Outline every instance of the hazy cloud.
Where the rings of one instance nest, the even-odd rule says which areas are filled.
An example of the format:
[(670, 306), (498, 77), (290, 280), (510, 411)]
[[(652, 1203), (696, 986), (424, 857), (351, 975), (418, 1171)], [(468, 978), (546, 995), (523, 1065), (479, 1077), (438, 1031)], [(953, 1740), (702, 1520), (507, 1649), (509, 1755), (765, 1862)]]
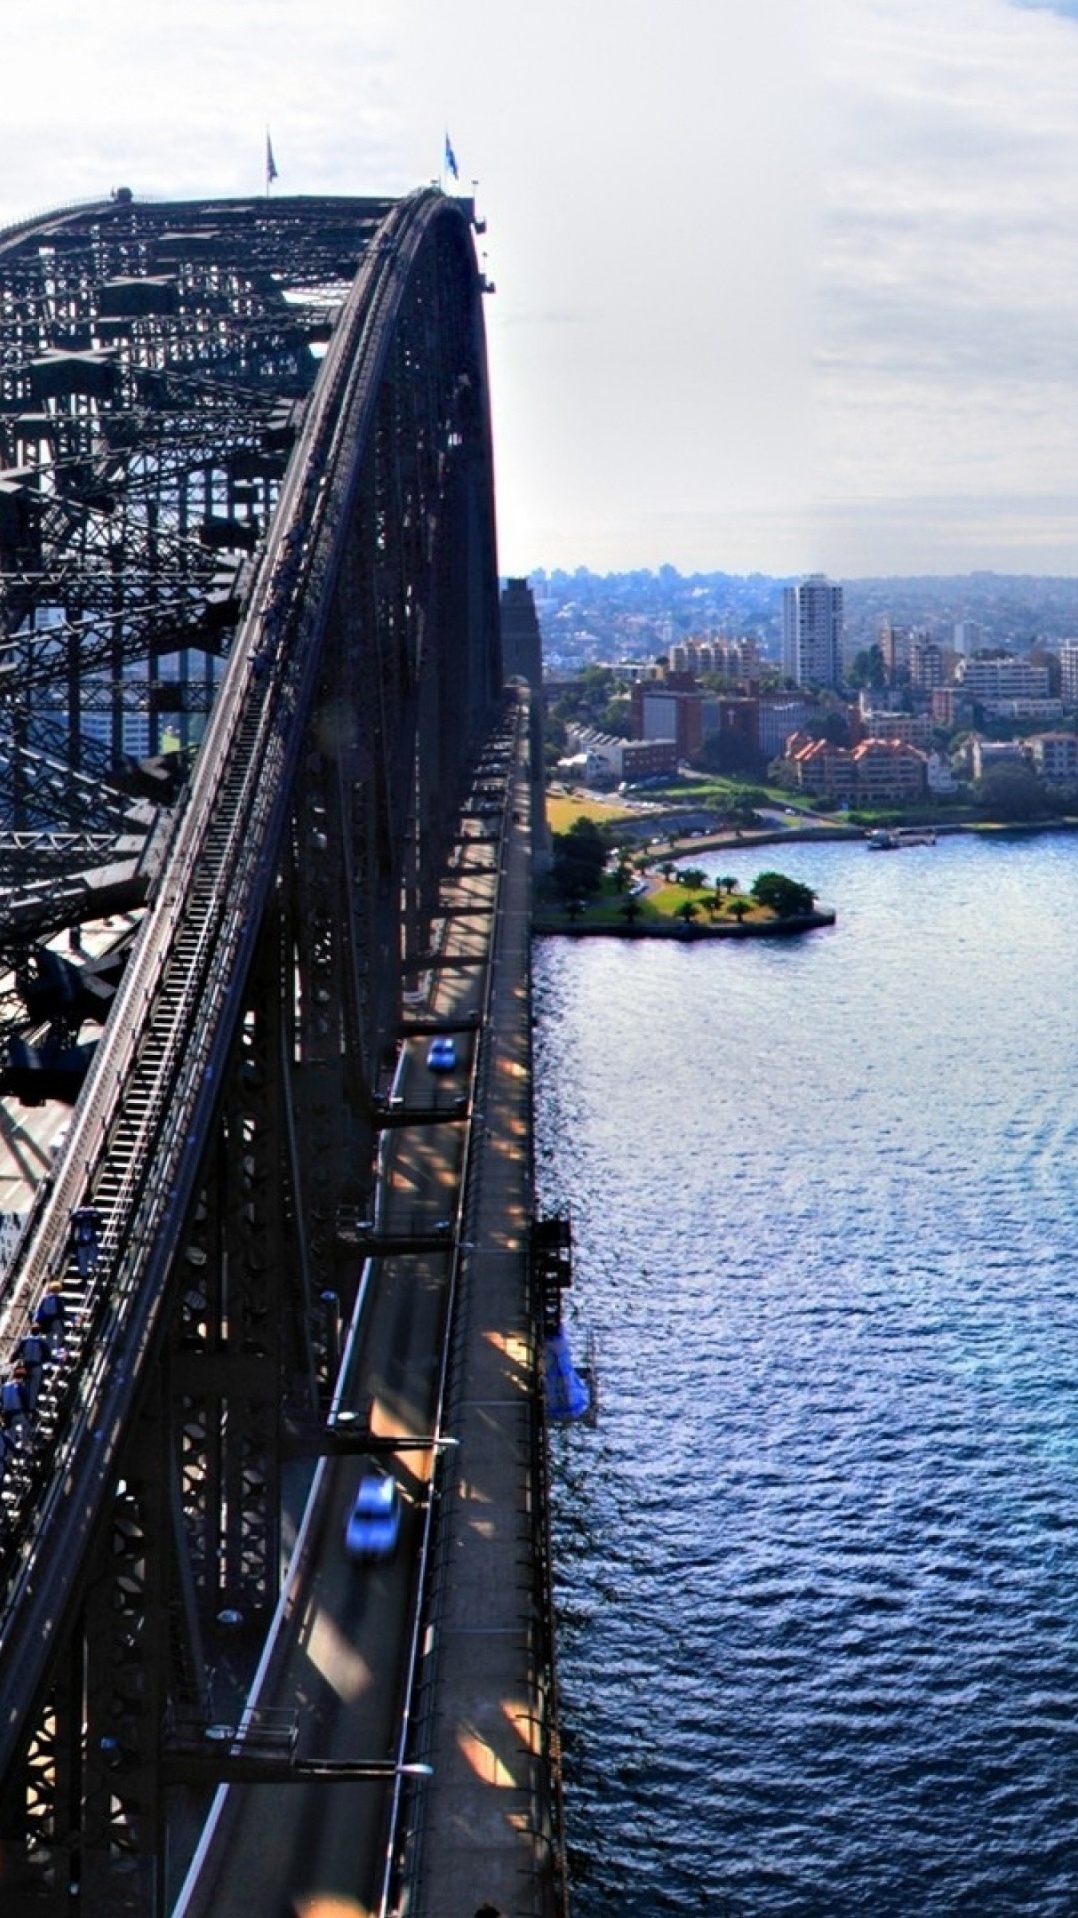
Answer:
[(1072, 213), (1078, 184), (1078, 133), (1072, 109), (1078, 78), (1078, 39), (1009, 0), (952, 0), (946, 11), (910, 0), (851, 0), (845, 9), (847, 33), (833, 42), (827, 80), (832, 132), (816, 343), (820, 487), (815, 506), (826, 547), (820, 561), (841, 567), (843, 552), (863, 551), (867, 525), (878, 542), (886, 527), (913, 572), (922, 562), (909, 548), (915, 515), (897, 503), (925, 500), (923, 539), (938, 554), (941, 538), (954, 543), (956, 571), (966, 564), (1019, 565), (1046, 546), (1060, 556), (1068, 501), (1078, 502), (1078, 238)]
[(1013, 5), (1022, 8), (1054, 11), (1062, 15), (1078, 19), (1078, 0), (1010, 0)]
[(446, 129), (489, 223), (484, 262), (499, 291), (485, 307), (490, 342), (502, 566), (675, 564), (741, 570), (920, 571), (928, 564), (1021, 566), (1059, 544), (1078, 485), (1078, 38), (1078, 0), (756, 0), (750, 9), (703, 0), (456, 0), (226, 0), (55, 0), (46, 15), (24, 8), (4, 47), (7, 108), (0, 129), (0, 219), (129, 184), (137, 194), (246, 193), (261, 189), (266, 125), (271, 126), (281, 192), (403, 192), (438, 175)]

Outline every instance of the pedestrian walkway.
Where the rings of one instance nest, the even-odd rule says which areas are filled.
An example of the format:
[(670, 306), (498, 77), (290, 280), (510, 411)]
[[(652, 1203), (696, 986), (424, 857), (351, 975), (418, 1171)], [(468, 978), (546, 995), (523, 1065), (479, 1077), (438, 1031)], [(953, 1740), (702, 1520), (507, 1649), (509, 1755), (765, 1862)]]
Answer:
[(446, 1427), (459, 1441), (446, 1471), (432, 1661), (435, 1705), (428, 1756), (434, 1773), (419, 1791), (420, 1834), (417, 1918), (470, 1918), (486, 1900), (508, 1918), (554, 1918), (565, 1909), (552, 1686), (541, 1402), (541, 1331), (530, 1299), (528, 1249), (532, 1204), (530, 992), (531, 816), (526, 726), (521, 727), (521, 752), (514, 771), (482, 1084), (482, 1123), (465, 1216), (461, 1309)]

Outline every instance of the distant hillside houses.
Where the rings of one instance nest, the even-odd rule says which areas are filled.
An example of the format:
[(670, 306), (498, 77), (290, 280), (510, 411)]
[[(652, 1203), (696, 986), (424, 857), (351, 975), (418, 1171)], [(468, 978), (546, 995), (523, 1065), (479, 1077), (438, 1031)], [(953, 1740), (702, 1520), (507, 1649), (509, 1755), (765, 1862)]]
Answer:
[[(744, 637), (666, 637), (665, 650), (653, 659), (592, 668), (577, 680), (546, 681), (542, 692), (552, 718), (565, 728), (566, 771), (588, 785), (632, 787), (689, 769), (762, 783), (768, 776), (815, 797), (855, 807), (914, 804), (950, 794), (998, 766), (1020, 765), (1049, 785), (1078, 783), (1078, 639), (1020, 654), (978, 646), (985, 635), (975, 620), (964, 620), (942, 639), (923, 630), (882, 623), (877, 642), (858, 657), (846, 683), (799, 682), (769, 666), (756, 640)], [(834, 624), (840, 602), (832, 595), (822, 601)], [(801, 655), (813, 638), (806, 625)]]

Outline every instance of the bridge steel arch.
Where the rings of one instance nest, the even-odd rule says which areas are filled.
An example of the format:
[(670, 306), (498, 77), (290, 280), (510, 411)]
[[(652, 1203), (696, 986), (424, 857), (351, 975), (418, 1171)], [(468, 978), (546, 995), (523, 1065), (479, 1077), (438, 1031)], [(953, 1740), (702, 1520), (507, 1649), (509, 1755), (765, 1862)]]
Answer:
[[(14, 1351), (48, 1282), (62, 1280), (71, 1314), (66, 1363), (43, 1374), (33, 1444), (7, 1466), (0, 1537), (0, 1868), (4, 1885), (79, 1885), (88, 1910), (142, 1911), (162, 1834), (161, 1728), (202, 1705), (223, 1619), (256, 1649), (279, 1589), (283, 1426), (324, 1411), (335, 1355), (324, 1293), (341, 1291), (334, 1225), (342, 1206), (364, 1207), (373, 1170), (377, 1099), (399, 1035), (403, 983), (426, 947), (452, 823), (501, 692), (492, 466), (481, 296), (468, 204), (427, 190), (399, 202), (288, 200), (145, 206), (122, 195), (0, 236), (0, 333), (7, 412), (0, 420), (0, 676), (14, 740), (29, 690), (61, 648), (74, 772), (84, 689), (110, 647), (114, 672), (212, 638), (220, 681), (191, 777), (177, 806), (161, 815), (140, 931), (53, 1176), (42, 1187), (0, 1296), (0, 1362)], [(78, 875), (31, 895), (12, 880), (0, 894), (0, 930), (22, 939), (74, 922)], [(76, 1259), (68, 1221), (76, 1206), (96, 1209), (96, 1257)], [(9, 465), (18, 431), (44, 451), (36, 469)]]

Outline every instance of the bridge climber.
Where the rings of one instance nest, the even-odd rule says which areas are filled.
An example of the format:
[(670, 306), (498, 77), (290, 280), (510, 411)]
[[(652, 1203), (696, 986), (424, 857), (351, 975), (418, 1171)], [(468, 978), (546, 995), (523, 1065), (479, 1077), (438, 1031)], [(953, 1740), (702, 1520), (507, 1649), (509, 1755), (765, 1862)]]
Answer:
[[(57, 1297), (65, 1320), (63, 1361), (42, 1370), (34, 1412), (35, 1446), (8, 1457), (0, 1497), (0, 1864), (6, 1895), (64, 1884), (64, 1911), (163, 1911), (171, 1892), (166, 1727), (203, 1725), (219, 1671), (248, 1672), (275, 1609), (285, 1548), (288, 1432), (324, 1429), (337, 1353), (323, 1301), (328, 1286), (347, 1325), (356, 1302), (355, 1258), (342, 1259), (337, 1220), (370, 1209), (385, 1098), (401, 1043), (403, 1001), (432, 945), (443, 874), (473, 773), (503, 720), (492, 480), (483, 321), (470, 203), (427, 190), (403, 200), (284, 199), (149, 205), (127, 195), (27, 222), (0, 235), (0, 944), (7, 992), (0, 1015), (0, 1095), (67, 1102), (67, 1137), (37, 1189), (0, 1285), (0, 1367)], [(96, 1213), (94, 1257), (70, 1238), (80, 1208)]]

